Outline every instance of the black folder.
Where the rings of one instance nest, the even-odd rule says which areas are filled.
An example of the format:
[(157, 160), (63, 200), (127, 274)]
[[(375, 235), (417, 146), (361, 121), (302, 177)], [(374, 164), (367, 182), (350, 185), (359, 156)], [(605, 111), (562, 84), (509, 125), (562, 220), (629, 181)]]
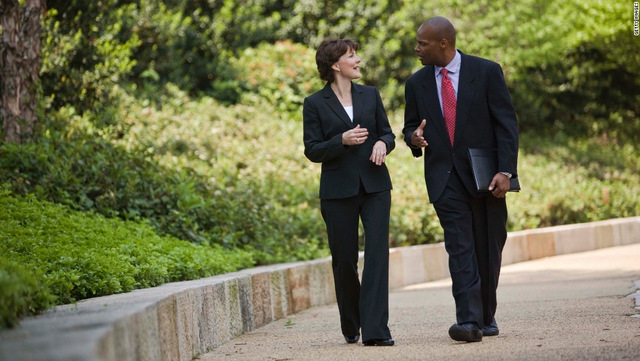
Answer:
[[(489, 192), (488, 188), (493, 178), (498, 171), (497, 150), (489, 148), (469, 148), (468, 151), (473, 174), (478, 192)], [(509, 191), (516, 192), (520, 191), (520, 185), (517, 177), (512, 177), (510, 180), (510, 187)]]

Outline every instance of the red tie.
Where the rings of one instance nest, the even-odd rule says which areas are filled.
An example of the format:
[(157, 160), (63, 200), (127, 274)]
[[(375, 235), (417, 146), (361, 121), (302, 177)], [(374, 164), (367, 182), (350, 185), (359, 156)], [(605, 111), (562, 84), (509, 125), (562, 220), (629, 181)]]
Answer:
[(451, 80), (447, 75), (448, 71), (445, 67), (440, 70), (443, 76), (441, 83), (441, 92), (444, 117), (446, 126), (448, 131), (451, 144), (453, 145), (454, 141), (455, 128), (456, 110), (456, 99), (454, 91)]

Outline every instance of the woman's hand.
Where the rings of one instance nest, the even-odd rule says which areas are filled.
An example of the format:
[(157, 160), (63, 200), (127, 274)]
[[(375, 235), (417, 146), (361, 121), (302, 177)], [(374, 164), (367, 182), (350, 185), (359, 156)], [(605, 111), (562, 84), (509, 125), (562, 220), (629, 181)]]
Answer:
[(342, 134), (342, 143), (346, 145), (356, 145), (363, 144), (366, 140), (368, 136), (368, 130), (365, 128), (361, 128), (359, 124), (354, 128)]
[(385, 161), (387, 149), (386, 143), (380, 140), (378, 140), (374, 145), (371, 156), (370, 155), (370, 160), (379, 166), (383, 164)]

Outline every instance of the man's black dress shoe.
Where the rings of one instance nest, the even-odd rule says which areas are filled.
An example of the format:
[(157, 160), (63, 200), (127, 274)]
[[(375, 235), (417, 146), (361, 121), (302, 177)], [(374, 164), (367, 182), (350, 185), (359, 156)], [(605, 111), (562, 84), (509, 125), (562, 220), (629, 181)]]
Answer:
[(356, 343), (359, 341), (359, 335), (354, 335), (356, 336), (344, 336), (347, 343), (351, 344)]
[(366, 341), (363, 341), (364, 346), (393, 346), (395, 341), (391, 338), (388, 339), (374, 339)]
[(483, 334), (481, 330), (474, 324), (470, 323), (466, 323), (461, 325), (457, 324), (452, 325), (449, 330), (449, 334), (451, 338), (457, 341), (473, 342), (477, 342), (482, 341)]
[(483, 336), (496, 336), (499, 334), (499, 330), (497, 326), (490, 325), (486, 325), (482, 328), (482, 332)]

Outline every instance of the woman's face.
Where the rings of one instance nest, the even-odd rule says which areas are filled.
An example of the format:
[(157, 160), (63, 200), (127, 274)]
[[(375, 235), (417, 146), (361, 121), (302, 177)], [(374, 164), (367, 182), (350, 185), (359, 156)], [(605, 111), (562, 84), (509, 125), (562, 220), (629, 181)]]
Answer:
[(359, 69), (361, 59), (356, 55), (355, 51), (350, 47), (349, 50), (344, 54), (339, 59), (332, 67), (336, 76), (342, 76), (348, 79), (357, 79), (361, 77)]

